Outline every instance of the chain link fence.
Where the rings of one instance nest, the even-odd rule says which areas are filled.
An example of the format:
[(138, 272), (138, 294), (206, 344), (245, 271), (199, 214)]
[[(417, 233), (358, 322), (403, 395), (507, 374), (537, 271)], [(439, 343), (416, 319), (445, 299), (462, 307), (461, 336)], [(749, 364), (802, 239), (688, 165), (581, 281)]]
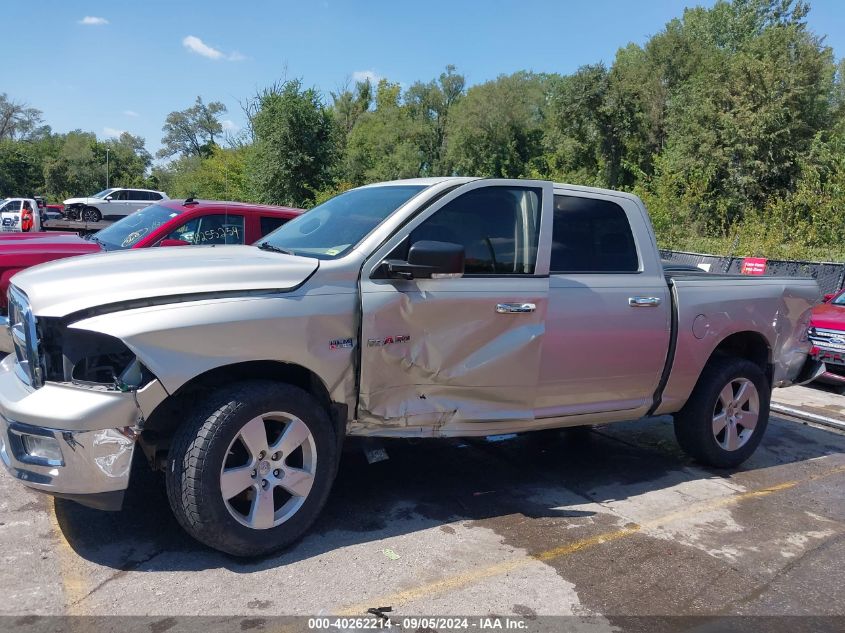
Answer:
[[(845, 286), (845, 263), (778, 260), (769, 259), (766, 263), (765, 276), (811, 277), (817, 281), (823, 293), (833, 293)], [(722, 256), (667, 250), (660, 250), (661, 257), (667, 261), (698, 266), (702, 264), (709, 265), (709, 271), (717, 273), (740, 274), (744, 257)]]

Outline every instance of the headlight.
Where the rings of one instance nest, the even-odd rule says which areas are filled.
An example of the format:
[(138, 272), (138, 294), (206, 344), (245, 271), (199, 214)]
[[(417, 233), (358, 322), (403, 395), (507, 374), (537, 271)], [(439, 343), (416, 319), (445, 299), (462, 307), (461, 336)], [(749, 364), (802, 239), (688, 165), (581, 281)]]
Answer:
[(84, 384), (115, 385), (120, 377), (135, 361), (135, 356), (120, 339), (103, 334), (79, 330), (67, 329), (63, 334), (61, 343), (64, 380)]
[(72, 383), (84, 386), (103, 387), (127, 391), (146, 384), (154, 377), (138, 360), (133, 353), (120, 339), (100, 333), (69, 328), (57, 319), (44, 319), (42, 326), (45, 332), (43, 344), (45, 361), (47, 369), (47, 380)]
[(37, 331), (37, 323), (26, 295), (14, 286), (10, 285), (8, 293), (9, 330), (16, 358), (16, 370), (19, 377), (25, 383), (37, 388), (43, 384), (44, 378), (44, 366), (40, 354), (40, 343)]

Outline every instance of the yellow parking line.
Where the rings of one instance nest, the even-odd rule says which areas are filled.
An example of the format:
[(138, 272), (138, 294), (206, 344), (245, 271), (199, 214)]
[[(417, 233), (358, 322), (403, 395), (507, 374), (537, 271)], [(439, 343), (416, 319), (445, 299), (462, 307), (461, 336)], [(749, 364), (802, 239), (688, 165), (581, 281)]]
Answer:
[(594, 546), (624, 538), (637, 533), (646, 528), (660, 527), (677, 521), (750, 499), (763, 497), (794, 488), (799, 485), (823, 478), (845, 473), (845, 464), (802, 479), (793, 480), (770, 486), (708, 501), (693, 504), (682, 510), (676, 511), (636, 525), (586, 538), (555, 548), (521, 558), (514, 559), (455, 575), (395, 593), (373, 598), (367, 602), (343, 608), (337, 615), (344, 616), (362, 615), (370, 607), (401, 605), (421, 598), (464, 587), (492, 577), (501, 575), (533, 563), (537, 561), (548, 562)]
[(64, 594), (66, 615), (82, 615), (84, 612), (79, 603), (88, 594), (88, 583), (86, 577), (80, 568), (80, 558), (74, 551), (65, 537), (59, 524), (55, 511), (55, 502), (48, 503), (48, 514), (58, 544), (57, 555), (59, 566), (59, 573)]

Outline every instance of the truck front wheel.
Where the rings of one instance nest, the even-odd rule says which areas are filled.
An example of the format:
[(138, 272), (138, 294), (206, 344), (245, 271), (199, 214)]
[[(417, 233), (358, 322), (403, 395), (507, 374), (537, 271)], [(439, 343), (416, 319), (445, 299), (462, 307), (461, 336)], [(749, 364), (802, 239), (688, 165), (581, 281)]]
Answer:
[(685, 452), (704, 464), (719, 468), (736, 467), (750, 457), (760, 443), (768, 422), (771, 388), (765, 375), (757, 365), (747, 360), (733, 357), (718, 357), (711, 360), (705, 368), (688, 401), (681, 411), (675, 415), (674, 424), (676, 438)]
[(180, 428), (173, 440), (166, 478), (168, 497), (175, 516), (184, 529), (196, 539), (215, 549), (237, 556), (263, 555), (285, 547), (301, 537), (314, 521), (325, 503), (336, 473), (336, 442), (330, 420), (324, 408), (308, 393), (296, 387), (268, 381), (249, 381), (221, 389)]

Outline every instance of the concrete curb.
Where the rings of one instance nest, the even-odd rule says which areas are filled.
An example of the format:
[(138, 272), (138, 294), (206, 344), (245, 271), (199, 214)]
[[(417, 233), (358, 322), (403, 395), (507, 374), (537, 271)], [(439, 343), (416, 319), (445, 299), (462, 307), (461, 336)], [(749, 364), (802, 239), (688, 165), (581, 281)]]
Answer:
[(803, 420), (836, 429), (841, 431), (845, 431), (845, 420), (828, 417), (772, 402), (770, 406), (771, 411), (791, 416)]

